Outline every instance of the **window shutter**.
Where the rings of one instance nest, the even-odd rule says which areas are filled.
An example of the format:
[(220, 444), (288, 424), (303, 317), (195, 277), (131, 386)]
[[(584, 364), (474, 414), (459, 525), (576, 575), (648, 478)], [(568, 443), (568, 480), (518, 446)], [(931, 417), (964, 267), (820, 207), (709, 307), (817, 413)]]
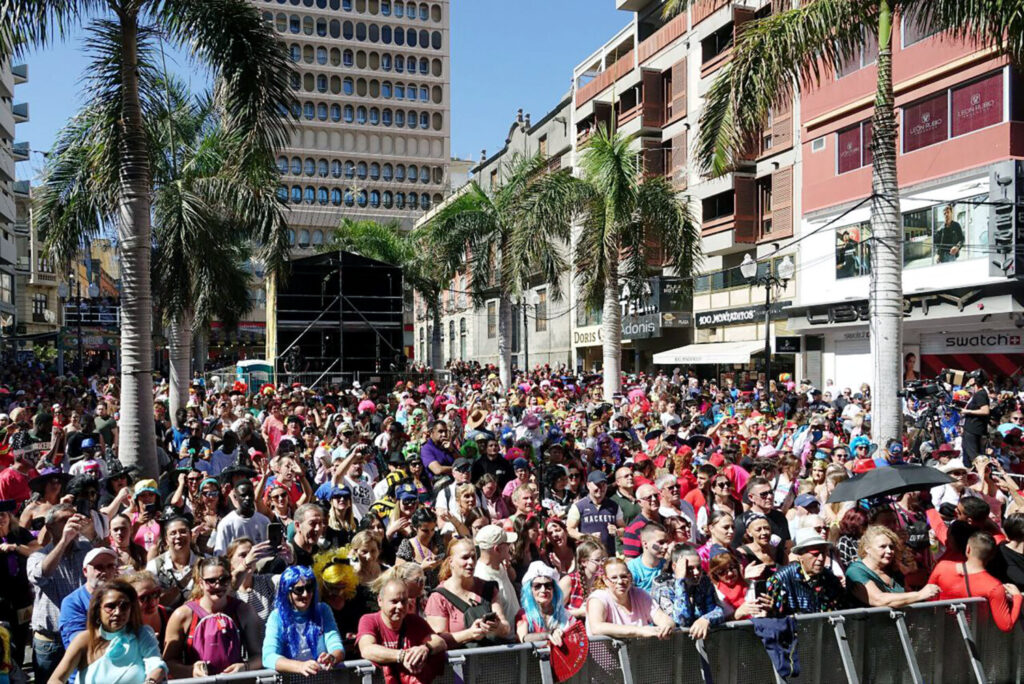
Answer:
[(772, 174), (772, 230), (771, 237), (775, 239), (793, 236), (794, 221), (793, 202), (794, 180), (793, 167), (786, 167)]
[(771, 152), (774, 153), (791, 148), (793, 144), (793, 102), (791, 97), (787, 97), (781, 105), (777, 108), (773, 108), (772, 141), (772, 147)]
[(741, 176), (734, 176), (734, 218), (735, 242), (750, 243), (756, 242), (757, 234), (756, 188), (754, 179)]
[(642, 140), (643, 155), (642, 159), (643, 163), (643, 175), (645, 179), (662, 176), (666, 175), (665, 162), (664, 156), (660, 140), (646, 138)]
[(684, 58), (671, 67), (671, 115), (670, 120), (674, 121), (679, 119), (686, 115), (687, 109), (687, 60)]
[(664, 110), (664, 94), (662, 84), (662, 75), (660, 71), (644, 69), (642, 73), (643, 96), (642, 125), (646, 127), (659, 127), (663, 125), (662, 114)]
[(671, 139), (671, 149), (669, 153), (670, 161), (669, 177), (674, 186), (681, 189), (687, 186), (686, 168), (687, 158), (687, 133), (685, 130)]

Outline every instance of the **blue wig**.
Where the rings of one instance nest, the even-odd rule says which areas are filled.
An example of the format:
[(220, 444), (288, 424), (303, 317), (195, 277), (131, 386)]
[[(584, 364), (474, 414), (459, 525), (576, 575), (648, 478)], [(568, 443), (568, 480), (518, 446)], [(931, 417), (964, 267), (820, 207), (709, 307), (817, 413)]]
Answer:
[[(311, 568), (300, 565), (294, 565), (287, 568), (281, 575), (275, 602), (275, 608), (283, 626), (285, 653), (280, 655), (294, 660), (302, 651), (303, 642), (315, 658), (318, 654), (318, 643), (324, 633), (319, 610), (318, 583)], [(289, 592), (298, 583), (307, 583), (312, 585), (313, 591), (309, 609), (301, 613), (294, 608), (289, 598)], [(297, 618), (301, 616), (305, 622), (301, 633)]]
[[(521, 591), (520, 602), (525, 615), (530, 633), (545, 631), (549, 631), (546, 620), (535, 600), (532, 593), (532, 581), (528, 584), (524, 584)], [(552, 618), (563, 630), (568, 623), (569, 617), (564, 605), (562, 591), (558, 583), (553, 581), (552, 601), (553, 611)]]

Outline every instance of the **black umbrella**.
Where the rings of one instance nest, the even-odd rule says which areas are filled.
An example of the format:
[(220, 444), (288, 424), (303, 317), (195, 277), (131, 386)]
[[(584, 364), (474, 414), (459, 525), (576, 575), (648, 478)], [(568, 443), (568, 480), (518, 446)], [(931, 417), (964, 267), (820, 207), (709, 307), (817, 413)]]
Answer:
[(887, 495), (899, 494), (911, 491), (920, 491), (952, 482), (952, 477), (932, 467), (908, 464), (897, 464), (876, 468), (863, 473), (854, 475), (848, 479), (837, 484), (835, 488), (828, 498), (828, 502), (854, 501)]

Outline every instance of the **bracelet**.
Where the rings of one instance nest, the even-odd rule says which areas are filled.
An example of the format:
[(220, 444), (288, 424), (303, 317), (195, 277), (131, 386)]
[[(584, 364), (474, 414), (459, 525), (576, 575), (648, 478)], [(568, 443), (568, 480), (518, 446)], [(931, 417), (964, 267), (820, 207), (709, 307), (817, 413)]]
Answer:
[(397, 662), (398, 664), (402, 664), (404, 660), (405, 649), (399, 649), (398, 653)]

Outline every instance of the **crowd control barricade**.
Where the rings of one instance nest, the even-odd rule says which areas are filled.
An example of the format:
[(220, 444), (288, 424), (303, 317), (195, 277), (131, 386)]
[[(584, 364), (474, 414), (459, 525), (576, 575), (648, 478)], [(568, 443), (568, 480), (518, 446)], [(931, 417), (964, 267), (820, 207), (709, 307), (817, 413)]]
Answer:
[[(692, 640), (685, 630), (677, 630), (667, 640), (591, 638), (589, 656), (580, 672), (567, 681), (571, 684), (684, 684), (792, 682), (800, 684), (913, 684), (951, 681), (978, 684), (1024, 683), (1024, 628), (1020, 623), (1010, 632), (1001, 632), (994, 622), (985, 598), (920, 603), (898, 609), (869, 608), (796, 616), (800, 675), (784, 681), (776, 672), (750, 621), (731, 622), (711, 631), (705, 640)], [(448, 666), (437, 684), (554, 684), (547, 647), (540, 642), (450, 651)], [(177, 684), (383, 684), (381, 672), (366, 660), (351, 660), (332, 671), (312, 677), (281, 675), (269, 670), (172, 681)]]

